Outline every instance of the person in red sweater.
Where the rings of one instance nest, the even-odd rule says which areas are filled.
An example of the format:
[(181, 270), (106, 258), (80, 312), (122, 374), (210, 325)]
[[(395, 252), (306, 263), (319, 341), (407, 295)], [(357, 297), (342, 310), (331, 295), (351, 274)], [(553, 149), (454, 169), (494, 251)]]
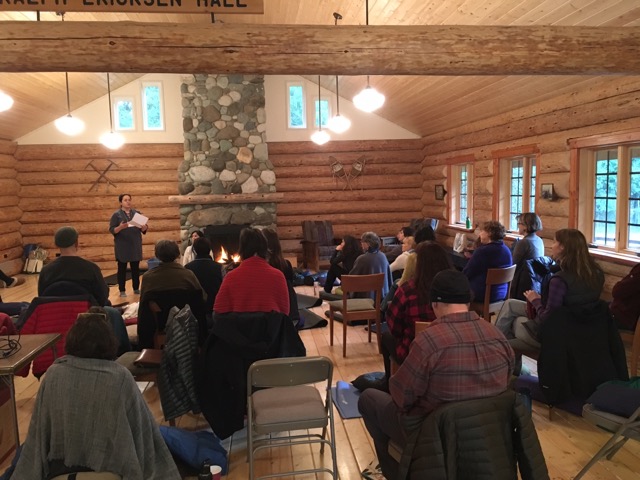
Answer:
[(281, 271), (269, 265), (266, 260), (268, 251), (267, 242), (262, 232), (255, 228), (245, 228), (240, 232), (239, 247), (239, 253), (242, 260), (239, 266), (225, 275), (214, 304), (214, 314), (221, 314), (231, 312), (268, 312), (275, 311), (288, 315), (290, 306), (287, 285), (284, 275)]

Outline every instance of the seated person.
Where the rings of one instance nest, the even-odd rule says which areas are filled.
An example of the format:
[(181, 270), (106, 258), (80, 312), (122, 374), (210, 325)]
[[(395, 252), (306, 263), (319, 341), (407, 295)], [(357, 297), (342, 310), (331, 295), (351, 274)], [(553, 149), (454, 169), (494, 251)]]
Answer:
[(154, 419), (129, 371), (115, 361), (117, 342), (103, 314), (81, 314), (69, 331), (66, 340), (66, 355), (56, 360), (43, 379), (36, 400), (27, 436), (11, 479), (47, 479), (78, 472), (109, 472), (126, 478), (165, 480), (174, 480), (181, 477), (164, 442)]
[(542, 240), (535, 232), (542, 230), (542, 223), (538, 215), (532, 212), (528, 212), (516, 216), (518, 228), (518, 233), (524, 237), (512, 244), (512, 256), (513, 264), (518, 265), (524, 261), (544, 256), (544, 245)]
[[(380, 252), (381, 241), (377, 234), (373, 232), (365, 232), (361, 238), (361, 245), (364, 253), (357, 258), (352, 269), (348, 275), (367, 275), (381, 273), (385, 273), (382, 289), (382, 297), (386, 296), (392, 284), (392, 277), (388, 261), (384, 254)], [(373, 296), (373, 291), (370, 295)]]
[(450, 256), (439, 244), (431, 242), (423, 242), (416, 247), (416, 264), (414, 277), (399, 286), (385, 313), (389, 331), (382, 333), (381, 348), (387, 382), (390, 377), (390, 356), (401, 366), (408, 354), (410, 345), (413, 341), (415, 336), (415, 321), (431, 322), (436, 318), (429, 300), (429, 294), (433, 279), (438, 272), (452, 268)]
[(153, 292), (172, 290), (196, 290), (201, 292), (204, 299), (204, 293), (200, 284), (195, 274), (176, 262), (180, 255), (178, 246), (175, 242), (168, 240), (159, 240), (155, 246), (155, 255), (161, 262), (158, 266), (148, 271), (143, 275), (141, 288), (140, 301), (144, 302), (149, 294)]
[(119, 343), (118, 355), (131, 350), (124, 320), (120, 312), (111, 306), (109, 299), (109, 288), (98, 265), (81, 257), (78, 252), (79, 238), (77, 230), (69, 225), (58, 228), (54, 236), (54, 243), (60, 250), (60, 256), (43, 267), (38, 280), (38, 296), (52, 296), (56, 297), (77, 295), (86, 293), (91, 295), (97, 305), (103, 307), (113, 328)]
[(0, 288), (12, 288), (22, 284), (26, 281), (24, 277), (10, 277), (0, 270)]
[(290, 306), (288, 316), (294, 325), (298, 325), (300, 318), (298, 307), (297, 295), (294, 289), (293, 282), (293, 268), (290, 262), (284, 258), (279, 238), (277, 232), (274, 228), (268, 228), (261, 231), (267, 240), (268, 254), (268, 264), (279, 270), (284, 274), (287, 284)]
[(194, 240), (193, 247), (193, 251), (195, 254), (195, 259), (185, 265), (186, 270), (190, 270), (194, 273), (206, 295), (206, 312), (212, 312), (214, 302), (222, 281), (222, 266), (211, 258), (211, 245), (208, 239), (203, 237), (199, 237)]
[(640, 264), (636, 264), (631, 270), (630, 273), (615, 284), (612, 290), (612, 301), (610, 305), (610, 310), (618, 327), (627, 330), (635, 330), (637, 321), (640, 314)]
[(426, 241), (436, 241), (435, 232), (431, 226), (427, 226), (419, 229), (415, 232), (414, 239), (416, 245)]
[(266, 238), (260, 230), (255, 228), (245, 228), (240, 232), (239, 245), (240, 265), (226, 274), (224, 278), (214, 304), (214, 314), (219, 314), (231, 312), (268, 312), (275, 311), (288, 315), (290, 308), (289, 294), (286, 280), (282, 271), (270, 266), (266, 259), (268, 254), (268, 247)]
[(337, 246), (332, 254), (330, 261), (330, 267), (328, 271), (324, 287), (324, 292), (331, 293), (336, 278), (340, 278), (344, 274), (348, 274), (352, 269), (356, 259), (363, 253), (360, 243), (356, 238), (350, 235), (345, 235), (341, 243)]
[(402, 275), (402, 270), (404, 270), (408, 256), (408, 255), (414, 251), (416, 244), (415, 240), (413, 236), (408, 236), (404, 238), (402, 245), (402, 252), (390, 265), (390, 269), (395, 278), (397, 274), (397, 278)]
[(388, 262), (393, 262), (402, 252), (402, 244), (405, 237), (412, 236), (414, 235), (414, 229), (408, 226), (406, 226), (401, 228), (399, 232), (396, 234), (397, 244), (392, 246), (385, 252)]
[(431, 284), (430, 299), (436, 319), (427, 329), (415, 338), (407, 357), (389, 383), (390, 394), (370, 387), (359, 396), (358, 407), (366, 427), (373, 440), (379, 463), (385, 478), (396, 478), (398, 464), (387, 451), (390, 439), (403, 448), (406, 443), (407, 433), (403, 427), (403, 417), (423, 417), (444, 403), (498, 395), (507, 389), (514, 366), (514, 354), (508, 342), (497, 328), (468, 310), (471, 297), (469, 282), (463, 274), (454, 270), (444, 270), (435, 275)]
[[(484, 223), (479, 233), (479, 237), (480, 245), (474, 250), (473, 254), (464, 268), (463, 272), (468, 279), (473, 293), (473, 301), (480, 303), (484, 302), (487, 272), (491, 268), (503, 268), (512, 266), (512, 258), (510, 250), (503, 242), (506, 231), (504, 226), (499, 221), (489, 221)], [(490, 302), (494, 302), (502, 300), (507, 296), (508, 285), (506, 284), (492, 286)]]
[[(547, 280), (543, 286), (541, 295), (532, 290), (525, 292), (526, 302), (514, 299), (507, 299), (496, 320), (496, 326), (510, 339), (517, 338), (536, 350), (540, 345), (537, 336), (538, 327), (557, 309), (562, 306), (573, 307), (597, 302), (601, 294), (604, 283), (604, 273), (588, 252), (588, 245), (584, 235), (577, 229), (561, 229), (556, 232), (554, 241), (551, 247), (551, 255), (561, 269)], [(531, 306), (530, 319), (527, 313), (527, 301)]]
[(182, 261), (181, 262), (183, 266), (185, 266), (196, 258), (196, 253), (193, 248), (195, 241), (199, 238), (205, 238), (203, 232), (198, 230), (196, 230), (191, 233), (189, 237), (189, 241), (187, 246), (182, 257)]

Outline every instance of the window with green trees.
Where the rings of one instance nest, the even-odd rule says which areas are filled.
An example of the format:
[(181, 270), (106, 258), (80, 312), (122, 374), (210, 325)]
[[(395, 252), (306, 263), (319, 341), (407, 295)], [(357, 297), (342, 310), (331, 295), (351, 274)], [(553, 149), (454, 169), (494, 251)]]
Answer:
[(302, 129), (306, 127), (306, 110), (305, 106), (306, 102), (304, 87), (302, 83), (290, 83), (287, 85), (288, 89), (288, 128)]
[(125, 97), (117, 97), (113, 99), (114, 119), (114, 129), (120, 131), (128, 131), (135, 130), (135, 117), (134, 102), (133, 98)]
[(162, 91), (162, 87), (161, 82), (143, 82), (142, 95), (143, 125), (143, 130), (164, 130)]

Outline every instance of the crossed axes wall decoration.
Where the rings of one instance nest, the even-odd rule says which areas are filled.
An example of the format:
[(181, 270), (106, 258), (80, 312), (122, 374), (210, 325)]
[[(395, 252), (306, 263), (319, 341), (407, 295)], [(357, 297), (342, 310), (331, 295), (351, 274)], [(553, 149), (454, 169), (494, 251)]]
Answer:
[[(332, 156), (328, 156), (332, 163), (330, 165), (332, 174), (336, 181), (336, 186), (337, 186), (339, 178), (345, 182), (343, 189), (345, 191), (347, 187), (351, 190), (353, 190), (352, 183), (363, 174), (366, 162), (365, 156), (363, 155), (358, 158), (352, 165), (348, 173), (342, 163)], [(362, 183), (361, 188), (362, 190)]]

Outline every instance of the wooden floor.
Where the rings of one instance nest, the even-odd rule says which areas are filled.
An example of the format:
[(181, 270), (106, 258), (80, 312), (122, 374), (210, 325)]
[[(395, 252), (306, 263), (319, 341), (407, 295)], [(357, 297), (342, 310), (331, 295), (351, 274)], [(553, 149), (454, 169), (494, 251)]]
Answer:
[[(547, 408), (543, 405), (534, 403), (533, 417), (552, 479), (571, 479), (610, 436), (588, 424), (580, 418), (564, 412), (555, 413), (553, 421), (549, 421)], [(341, 324), (336, 324), (336, 339), (333, 347), (329, 347), (329, 328), (324, 328), (301, 331), (301, 336), (306, 346), (308, 355), (324, 355), (334, 359), (334, 383), (338, 380), (350, 381), (362, 373), (383, 370), (381, 357), (376, 352), (375, 343), (367, 344), (367, 335), (363, 327), (349, 327), (348, 332), (347, 358), (342, 358)], [(336, 435), (339, 476), (344, 480), (360, 478), (360, 471), (374, 459), (373, 446), (361, 419), (342, 420), (336, 410)], [(265, 474), (278, 469), (302, 468), (322, 462), (330, 462), (329, 453), (323, 460), (317, 452), (317, 447), (298, 446), (293, 448), (265, 450), (258, 457), (256, 473)], [(603, 460), (591, 469), (585, 479), (640, 479), (640, 442), (629, 441), (615, 457), (613, 461)], [(39, 383), (34, 377), (16, 378), (17, 402), (21, 440), (25, 438)], [(224, 443), (230, 453), (230, 470), (226, 478), (230, 480), (246, 480), (248, 476), (244, 432), (238, 432)], [(25, 284), (11, 289), (0, 290), (3, 301), (28, 301), (35, 295), (37, 278), (29, 275)], [(152, 385), (143, 393), (158, 423), (163, 423), (157, 388)], [(186, 415), (178, 420), (178, 425), (188, 429), (207, 428), (202, 416)], [(122, 301), (117, 295), (117, 288), (111, 288), (111, 299), (115, 304)], [(297, 287), (302, 293), (313, 294), (312, 287)], [(324, 309), (320, 307), (314, 310), (321, 316)], [(136, 301), (137, 297), (130, 295), (127, 301)], [(316, 478), (313, 474), (295, 478)], [(5, 461), (0, 467), (1, 472), (9, 462)]]

